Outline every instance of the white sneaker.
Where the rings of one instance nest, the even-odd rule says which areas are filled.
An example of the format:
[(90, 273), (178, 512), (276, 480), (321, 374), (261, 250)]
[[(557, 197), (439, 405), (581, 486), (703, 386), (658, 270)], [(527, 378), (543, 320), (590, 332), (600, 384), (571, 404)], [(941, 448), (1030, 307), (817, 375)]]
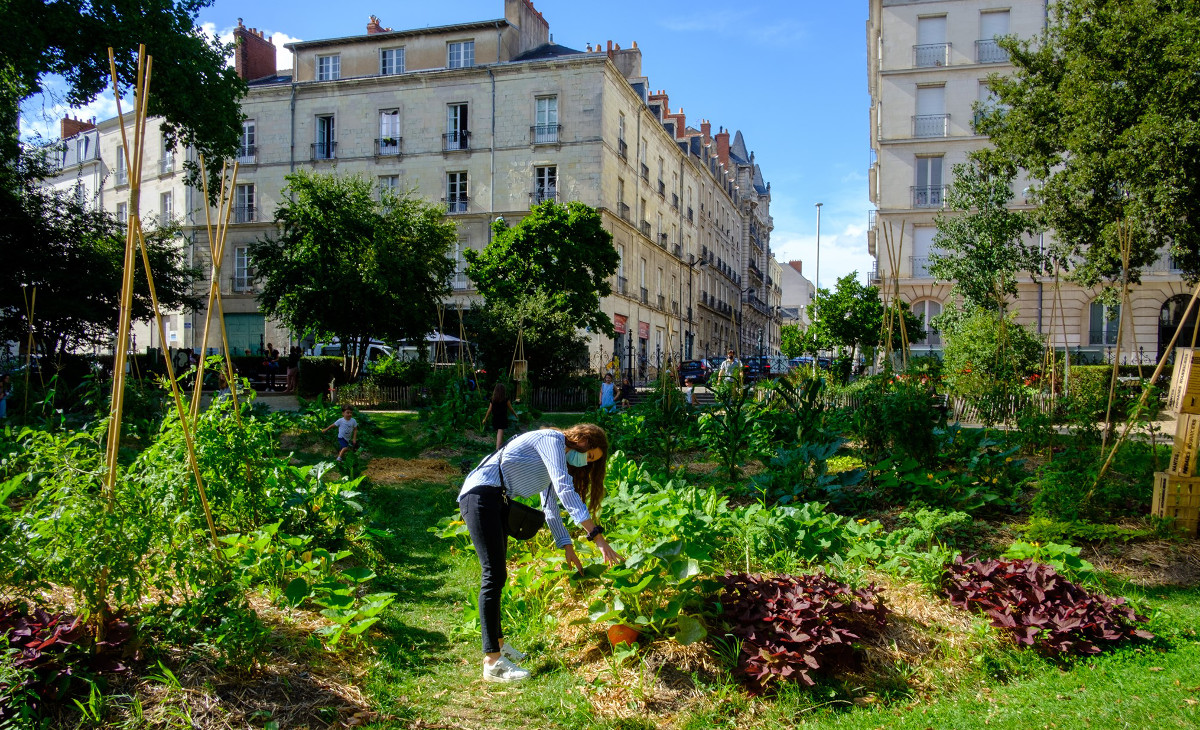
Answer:
[(527, 654), (517, 649), (505, 641), (502, 645), (501, 652), (502, 656), (513, 662), (522, 662), (527, 658)]
[(502, 656), (491, 664), (485, 659), (483, 665), (483, 679), (487, 682), (505, 683), (522, 681), (530, 677), (530, 672), (517, 666)]

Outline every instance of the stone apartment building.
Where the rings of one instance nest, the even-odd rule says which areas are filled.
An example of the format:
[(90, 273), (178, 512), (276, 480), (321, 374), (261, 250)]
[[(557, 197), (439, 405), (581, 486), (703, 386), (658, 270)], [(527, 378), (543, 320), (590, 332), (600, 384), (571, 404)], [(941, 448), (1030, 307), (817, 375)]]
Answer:
[[(691, 127), (681, 109), (671, 109), (666, 91), (653, 91), (641, 71), (641, 49), (606, 42), (578, 51), (552, 42), (547, 21), (528, 0), (504, 0), (504, 18), (412, 30), (392, 31), (372, 16), (363, 35), (291, 43), (292, 71), (276, 73), (276, 49), (260, 32), (238, 23), (235, 67), (248, 82), (234, 206), (221, 280), (227, 325), (233, 348), (257, 350), (265, 341), (286, 346), (295, 336), (262, 317), (255, 300), (256, 286), (246, 251), (249, 243), (271, 232), (287, 174), (299, 170), (362, 175), (383, 187), (444, 204), (459, 230), (451, 305), (469, 306), (477, 297), (464, 274), (463, 250), (483, 248), (489, 242), (491, 221), (501, 216), (515, 223), (543, 199), (578, 200), (598, 208), (622, 259), (609, 296), (601, 304), (618, 331), (616, 340), (590, 335), (591, 366), (598, 368), (613, 362), (643, 378), (667, 361), (719, 353), (730, 345), (745, 351), (778, 349), (778, 279), (770, 270), (770, 189), (742, 136), (704, 121)], [(171, 188), (173, 214), (182, 218), (190, 251), (199, 265), (209, 267), (203, 207), (195, 191)], [(100, 124), (100, 159), (96, 163), (100, 205), (115, 210), (119, 189), (108, 123)], [(181, 314), (180, 329), (199, 331), (207, 315), (202, 312)], [(151, 187), (142, 200), (164, 202), (166, 191)], [(163, 175), (158, 185), (180, 184), (178, 175)]]
[[(998, 3), (987, 0), (870, 0), (867, 39), (872, 163), (869, 170), (869, 195), (876, 208), (869, 214), (868, 249), (876, 259), (875, 277), (897, 275), (902, 297), (925, 322), (940, 313), (949, 295), (950, 283), (934, 280), (928, 273), (929, 254), (934, 248), (935, 218), (943, 209), (954, 166), (966, 162), (968, 154), (989, 144), (987, 138), (974, 132), (975, 105), (993, 103), (985, 78), (1014, 69), (995, 38), (1010, 35), (1028, 38), (1040, 33), (1048, 21), (1044, 0), (1020, 0)], [(1056, 296), (1054, 281), (1024, 277), (1014, 304), (1020, 321), (1053, 338), (1055, 346), (1097, 361), (1115, 358), (1119, 308), (1105, 306), (1096, 299), (1100, 289), (1087, 289), (1062, 281)], [(1154, 361), (1176, 330), (1190, 290), (1165, 252), (1158, 264), (1147, 271), (1131, 295), (1133, 338), (1127, 328), (1120, 355), (1122, 362)], [(939, 353), (943, 342), (935, 330), (912, 347), (916, 354)], [(885, 237), (886, 228), (895, 247), (904, 233), (898, 270), (893, 273)], [(1021, 195), (1028, 182), (1017, 180), (1013, 208), (1027, 207)], [(1029, 242), (1044, 246), (1051, 233)]]

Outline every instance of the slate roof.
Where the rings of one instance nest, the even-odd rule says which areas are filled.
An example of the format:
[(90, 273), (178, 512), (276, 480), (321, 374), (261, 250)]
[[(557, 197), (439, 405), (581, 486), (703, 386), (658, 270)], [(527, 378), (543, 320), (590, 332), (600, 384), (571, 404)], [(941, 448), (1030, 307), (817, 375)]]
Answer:
[(513, 62), (540, 60), (585, 53), (584, 52), (557, 44), (551, 43), (544, 43), (544, 44), (520, 54), (512, 59)]
[(750, 155), (747, 149), (742, 133), (739, 129), (735, 135), (734, 140), (730, 148), (730, 155), (738, 164), (749, 164), (750, 160)]
[(755, 189), (759, 194), (764, 195), (768, 194), (769, 190), (767, 186), (760, 167), (757, 163), (754, 166), (754, 172), (753, 185)]

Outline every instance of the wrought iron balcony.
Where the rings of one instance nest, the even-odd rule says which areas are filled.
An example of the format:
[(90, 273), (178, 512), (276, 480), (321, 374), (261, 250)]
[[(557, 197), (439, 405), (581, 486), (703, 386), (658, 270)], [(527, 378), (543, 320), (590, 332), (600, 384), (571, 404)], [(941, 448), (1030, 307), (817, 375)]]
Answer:
[(976, 62), (981, 64), (1004, 63), (1009, 62), (1009, 53), (999, 45), (997, 39), (983, 39), (975, 41), (976, 53)]
[(642, 234), (648, 238), (651, 236), (651, 224), (647, 221), (643, 220), (640, 224), (640, 229)]
[(335, 159), (336, 149), (336, 142), (320, 142), (311, 144), (311, 160), (326, 160)]
[(874, 229), (876, 224), (877, 216), (877, 210), (868, 210), (868, 229)]
[(678, 210), (679, 208), (679, 197), (677, 193), (673, 193), (671, 197), (671, 205), (673, 209)]
[(442, 199), (446, 204), (448, 214), (457, 214), (466, 213), (468, 209), (469, 197), (466, 195), (452, 195)]
[(449, 132), (442, 135), (443, 139), (443, 151), (470, 151), (470, 131)]
[(665, 301), (666, 303), (665, 295), (661, 294), (657, 294), (657, 307), (660, 309), (665, 309)]
[(945, 199), (948, 186), (912, 186), (913, 208), (941, 208), (945, 203)]
[(657, 179), (657, 191), (659, 195), (665, 199), (665, 182), (661, 179)]
[(559, 141), (562, 125), (558, 124), (538, 124), (530, 126), (530, 133), (531, 143), (536, 145), (543, 144), (557, 144)]
[(673, 255), (678, 258), (682, 258), (682, 247), (680, 243), (675, 243), (672, 248)]
[(914, 66), (919, 68), (945, 66), (949, 64), (949, 58), (952, 45), (948, 43), (937, 43), (933, 44), (922, 44), (914, 46)]
[(687, 209), (687, 219), (689, 223), (694, 223), (694, 212), (693, 208), (689, 207)]
[(163, 175), (169, 174), (175, 171), (175, 160), (173, 155), (168, 157), (165, 157), (159, 160), (159, 173)]
[(680, 315), (680, 306), (678, 300), (672, 300), (671, 304), (672, 306), (672, 312), (676, 315)]
[(236, 161), (241, 165), (256, 164), (256, 145), (245, 145), (240, 146), (236, 154)]
[(401, 155), (402, 143), (402, 137), (384, 137), (375, 140), (375, 157), (395, 156), (398, 157)]
[(918, 257), (914, 256), (910, 257), (911, 269), (911, 278), (933, 278), (929, 271), (930, 259), (928, 256)]
[(128, 183), (128, 175), (126, 171), (122, 169), (118, 169), (115, 173), (115, 180), (114, 184), (118, 186), (127, 185)]
[(649, 181), (649, 167), (644, 163), (640, 164), (641, 176), (644, 181), (648, 183)]
[(752, 260), (748, 262), (748, 270), (753, 274), (761, 281), (763, 280), (763, 274), (755, 262)]
[(913, 136), (919, 138), (942, 137), (948, 136), (950, 114), (929, 114), (925, 115), (914, 115), (913, 120)]
[(618, 276), (617, 280), (618, 288), (617, 286), (618, 292), (622, 295), (627, 295), (628, 289), (628, 281), (627, 277), (622, 276)]
[(649, 300), (647, 288), (641, 286), (640, 291), (640, 300), (642, 304), (648, 304)]
[(246, 205), (242, 206), (235, 206), (233, 211), (234, 223), (243, 223), (254, 222), (256, 219), (256, 207), (252, 205)]
[(628, 146), (625, 140), (619, 139), (617, 146), (618, 154), (622, 160), (627, 160), (627, 148)]
[(619, 202), (618, 205), (618, 212), (620, 217), (626, 221), (630, 221), (630, 207), (627, 203)]
[(242, 271), (231, 276), (231, 290), (234, 292), (246, 292), (252, 290), (254, 277), (252, 272), (246, 271)]
[(557, 202), (558, 199), (556, 187), (542, 187), (530, 193), (531, 200), (535, 205), (549, 200)]
[(658, 236), (658, 241), (659, 245), (665, 249), (668, 245), (668, 234), (660, 232)]

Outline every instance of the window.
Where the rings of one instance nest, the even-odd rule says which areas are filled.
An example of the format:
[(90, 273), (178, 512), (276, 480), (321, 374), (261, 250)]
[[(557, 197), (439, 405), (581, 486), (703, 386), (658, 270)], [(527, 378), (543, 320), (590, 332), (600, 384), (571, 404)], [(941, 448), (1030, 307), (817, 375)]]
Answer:
[(251, 222), (255, 220), (255, 184), (238, 184), (235, 189), (234, 212), (234, 222), (239, 223)]
[(914, 137), (943, 137), (947, 135), (949, 118), (945, 110), (945, 85), (934, 85), (932, 86), (921, 86), (917, 87), (916, 114), (914, 118)]
[(448, 213), (466, 213), (468, 204), (467, 171), (447, 173), (447, 188), (446, 201)]
[(938, 156), (916, 157), (916, 178), (913, 193), (913, 207), (941, 207), (944, 201), (944, 191), (942, 175), (943, 171), (943, 156)]
[(77, 204), (82, 207), (87, 205), (87, 191), (83, 181), (77, 181), (74, 187), (73, 193)]
[(116, 209), (116, 217), (122, 227), (127, 226), (128, 220), (128, 204), (123, 202), (117, 204)]
[(233, 289), (236, 291), (246, 291), (249, 287), (253, 274), (250, 263), (249, 247), (243, 246), (235, 248), (233, 283)]
[(313, 147), (313, 159), (331, 159), (335, 158), (336, 138), (335, 116), (330, 115), (316, 117), (316, 141)]
[(934, 240), (937, 230), (935, 226), (914, 226), (913, 233), (911, 264), (911, 277), (916, 278), (929, 278), (930, 253), (934, 248)]
[(380, 75), (391, 75), (404, 73), (405, 69), (405, 49), (402, 47), (394, 49), (384, 49), (380, 51)]
[(625, 115), (620, 112), (618, 123), (618, 153), (622, 160), (627, 160), (626, 124)]
[(950, 44), (946, 42), (946, 16), (942, 16), (918, 18), (917, 37), (917, 44), (914, 49), (914, 66), (919, 67), (943, 66), (948, 64)]
[(470, 133), (468, 127), (468, 105), (464, 103), (456, 103), (447, 105), (447, 125), (444, 137), (444, 150), (468, 150)]
[(380, 110), (379, 123), (379, 138), (377, 144), (377, 154), (381, 156), (388, 155), (398, 155), (400, 151), (400, 118), (398, 109)]
[(340, 55), (333, 55), (317, 56), (316, 61), (316, 76), (318, 81), (325, 81), (336, 80), (340, 78)]
[(455, 265), (452, 288), (460, 290), (469, 288), (468, 280), (466, 274), (467, 263), (464, 255), (464, 251), (470, 248), (469, 239), (461, 239), (455, 242), (454, 253), (454, 259)]
[(1092, 302), (1090, 308), (1089, 345), (1116, 345), (1120, 322), (1120, 305), (1107, 305), (1098, 300)]
[(128, 178), (126, 165), (125, 146), (118, 146), (116, 152), (116, 160), (115, 185), (123, 185), (128, 182)]
[(474, 66), (474, 43), (472, 39), (468, 41), (447, 43), (447, 68), (461, 68)]
[(381, 200), (389, 194), (394, 196), (399, 194), (399, 175), (387, 175), (379, 177), (379, 188)]
[(548, 200), (557, 200), (557, 170), (556, 166), (543, 166), (535, 168), (535, 175), (533, 199), (535, 203), (541, 203)]
[(175, 164), (174, 153), (173, 149), (164, 145), (162, 152), (162, 157), (160, 160), (160, 174), (167, 174), (174, 171)]
[(1009, 24), (1010, 16), (1008, 10), (980, 12), (980, 39), (976, 43), (976, 62), (981, 64), (994, 63), (1005, 63), (1009, 60), (1007, 52), (999, 46), (997, 39), (1009, 34)]
[(533, 138), (534, 144), (558, 143), (558, 113), (557, 96), (548, 96), (536, 98), (535, 126)]
[(160, 194), (160, 221), (163, 225), (169, 223), (173, 218), (173, 196), (172, 192), (168, 191)]
[(912, 345), (941, 346), (940, 333), (932, 326), (931, 320), (941, 314), (942, 307), (939, 302), (932, 300), (919, 300), (912, 305), (911, 311), (921, 322), (926, 334), (924, 339), (914, 342)]
[(239, 162), (245, 164), (254, 162), (256, 153), (256, 122), (253, 120), (244, 120), (242, 126), (242, 133), (239, 141), (238, 158)]

